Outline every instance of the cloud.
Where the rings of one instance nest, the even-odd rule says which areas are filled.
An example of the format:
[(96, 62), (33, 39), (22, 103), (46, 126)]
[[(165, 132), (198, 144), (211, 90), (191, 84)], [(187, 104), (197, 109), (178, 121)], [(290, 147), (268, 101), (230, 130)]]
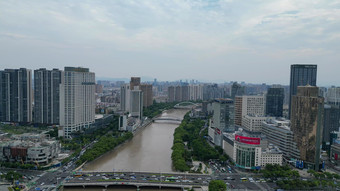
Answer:
[[(13, 56), (28, 53), (40, 55), (43, 60), (51, 65), (63, 63), (72, 64), (70, 60), (91, 66), (90, 61), (101, 60), (97, 69), (98, 75), (124, 77), (118, 72), (110, 73), (99, 68), (106, 68), (107, 63), (117, 63), (109, 65), (113, 69), (118, 66), (122, 69), (146, 76), (154, 75), (153, 68), (162, 76), (167, 76), (158, 69), (165, 66), (161, 63), (173, 64), (174, 68), (186, 65), (192, 67), (196, 64), (195, 73), (176, 72), (171, 78), (199, 78), (203, 76), (209, 78), (207, 65), (211, 67), (219, 67), (229, 71), (230, 67), (241, 69), (255, 62), (260, 64), (264, 62), (279, 63), (288, 67), (295, 60), (313, 60), (317, 61), (324, 56), (330, 57), (326, 63), (317, 63), (324, 67), (335, 67), (333, 60), (340, 60), (338, 53), (340, 40), (339, 32), (340, 28), (340, 5), (339, 1), (303, 0), (297, 1), (291, 0), (253, 1), (211, 0), (149, 0), (137, 1), (133, 0), (101, 1), (70, 1), (35, 0), (37, 1), (0, 1), (0, 49), (7, 49), (6, 53), (0, 53), (3, 60), (12, 64), (4, 67), (14, 66), (12, 60), (16, 60), (18, 68), (23, 63), (29, 63), (31, 67), (36, 60), (26, 60), (19, 63), (20, 59), (14, 59)], [(269, 80), (263, 77), (251, 76), (246, 77), (236, 73), (228, 75), (228, 80), (234, 80), (241, 79), (247, 81), (257, 80), (262, 81)], [(135, 62), (144, 63), (149, 67), (132, 69), (128, 66), (135, 66)], [(49, 60), (50, 56), (55, 51), (58, 55), (58, 62)], [(277, 83), (287, 83), (288, 73)], [(221, 69), (216, 78), (225, 78), (226, 76)], [(76, 57), (82, 55), (89, 59)], [(236, 62), (243, 67), (235, 66)]]

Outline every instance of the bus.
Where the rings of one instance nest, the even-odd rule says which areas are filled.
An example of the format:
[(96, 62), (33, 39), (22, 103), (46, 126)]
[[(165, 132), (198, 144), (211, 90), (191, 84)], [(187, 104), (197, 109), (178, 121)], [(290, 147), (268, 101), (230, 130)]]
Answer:
[(239, 179), (243, 182), (249, 181), (248, 180), (248, 179), (244, 177)]
[(178, 177), (171, 176), (173, 177), (166, 177), (167, 182), (168, 181), (174, 182), (179, 179), (178, 178)]

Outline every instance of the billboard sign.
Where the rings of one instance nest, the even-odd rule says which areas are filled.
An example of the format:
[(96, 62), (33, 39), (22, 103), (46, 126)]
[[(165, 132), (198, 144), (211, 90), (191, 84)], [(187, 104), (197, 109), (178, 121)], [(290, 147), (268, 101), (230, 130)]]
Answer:
[(255, 145), (259, 145), (260, 143), (260, 138), (248, 137), (241, 136), (239, 135), (235, 135), (235, 140), (242, 143)]
[(220, 135), (221, 135), (221, 131), (217, 128), (215, 129), (215, 133), (219, 134)]

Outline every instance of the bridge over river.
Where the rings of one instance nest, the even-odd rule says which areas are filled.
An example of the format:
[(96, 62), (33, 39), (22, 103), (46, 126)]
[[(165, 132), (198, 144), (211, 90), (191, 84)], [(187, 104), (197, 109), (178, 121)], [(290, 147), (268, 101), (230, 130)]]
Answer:
[(162, 122), (171, 123), (180, 124), (183, 119), (184, 118), (169, 116), (164, 116), (154, 119), (154, 122)]
[(208, 182), (212, 178), (208, 175), (198, 174), (176, 173), (161, 173), (139, 172), (79, 172), (71, 176), (64, 184), (64, 189), (71, 188), (88, 189), (90, 190), (94, 188), (110, 189), (129, 188), (134, 190), (153, 189), (178, 190), (184, 190), (184, 188), (190, 188), (195, 187), (208, 186)]

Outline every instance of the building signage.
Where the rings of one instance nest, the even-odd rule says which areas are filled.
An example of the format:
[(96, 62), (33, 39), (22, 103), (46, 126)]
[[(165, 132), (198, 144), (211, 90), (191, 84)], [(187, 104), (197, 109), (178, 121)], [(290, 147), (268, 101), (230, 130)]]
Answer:
[(259, 145), (260, 143), (260, 138), (246, 137), (238, 135), (235, 135), (235, 140), (242, 143), (248, 144)]
[(215, 132), (220, 135), (221, 135), (221, 131), (217, 128), (216, 127)]

